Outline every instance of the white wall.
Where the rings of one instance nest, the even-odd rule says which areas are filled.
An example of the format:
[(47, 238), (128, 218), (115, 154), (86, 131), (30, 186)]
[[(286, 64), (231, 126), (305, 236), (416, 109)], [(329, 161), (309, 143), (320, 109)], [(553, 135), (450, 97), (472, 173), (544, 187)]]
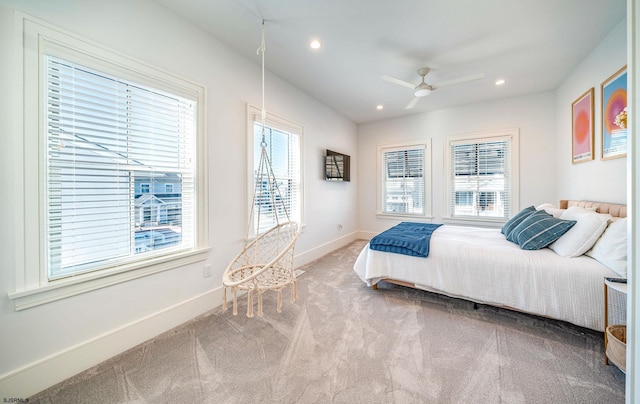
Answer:
[[(245, 110), (247, 102), (259, 107), (261, 95), (259, 58), (248, 60), (150, 1), (46, 0), (0, 0), (0, 58), (3, 62), (0, 78), (0, 131), (4, 145), (0, 149), (0, 224), (3, 230), (0, 234), (0, 320), (3, 330), (0, 334), (0, 397), (26, 397), (220, 304), (222, 271), (241, 247), (246, 228)], [(22, 213), (27, 216), (38, 215), (15, 204), (25, 185), (20, 178), (22, 135), (18, 130), (21, 117), (20, 93), (22, 85), (15, 53), (20, 35), (13, 16), (14, 8), (137, 59), (204, 85), (207, 89), (206, 115), (208, 148), (209, 232), (212, 251), (207, 262), (213, 266), (213, 277), (203, 278), (202, 262), (17, 312), (6, 295), (14, 291), (17, 237), (21, 234)], [(267, 74), (266, 93), (269, 111), (304, 125), (305, 226), (296, 249), (296, 264), (307, 262), (351, 240), (356, 235), (357, 223), (352, 212), (356, 211), (357, 157), (357, 129), (355, 124), (272, 74)], [(352, 183), (341, 184), (324, 182), (322, 157), (326, 148), (352, 155)]]
[[(558, 178), (556, 185), (556, 195), (563, 199), (575, 199), (592, 200), (626, 204), (626, 157), (610, 160), (601, 160), (602, 135), (601, 128), (601, 83), (621, 68), (627, 64), (627, 35), (626, 19), (621, 21), (558, 88), (556, 92), (556, 159)], [(595, 125), (594, 160), (572, 165), (571, 154), (571, 104), (580, 96), (594, 86), (594, 121)]]
[(553, 92), (545, 92), (531, 95), (429, 112), (391, 120), (381, 121), (360, 125), (358, 131), (359, 180), (358, 185), (358, 222), (360, 231), (376, 232), (386, 229), (397, 222), (376, 218), (377, 183), (376, 152), (377, 145), (405, 140), (432, 138), (432, 204), (433, 222), (441, 223), (444, 212), (445, 168), (445, 137), (450, 135), (516, 128), (520, 130), (520, 188), (519, 203), (521, 207), (556, 201), (555, 184), (555, 100)]

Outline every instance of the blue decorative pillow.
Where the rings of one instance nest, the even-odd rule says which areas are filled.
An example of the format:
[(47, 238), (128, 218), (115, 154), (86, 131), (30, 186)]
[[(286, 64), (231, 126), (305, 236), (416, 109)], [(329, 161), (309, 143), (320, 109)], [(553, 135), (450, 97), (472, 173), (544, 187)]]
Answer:
[(501, 231), (507, 238), (510, 241), (517, 243), (516, 239), (509, 239), (509, 235), (515, 227), (523, 221), (527, 217), (536, 211), (534, 207), (530, 205), (530, 207), (525, 208), (519, 212), (505, 223), (502, 228)]
[(546, 247), (555, 241), (575, 225), (576, 220), (563, 220), (554, 217), (543, 210), (534, 212), (527, 217), (518, 225), (513, 230), (509, 237), (515, 239), (522, 249), (527, 250), (537, 250)]

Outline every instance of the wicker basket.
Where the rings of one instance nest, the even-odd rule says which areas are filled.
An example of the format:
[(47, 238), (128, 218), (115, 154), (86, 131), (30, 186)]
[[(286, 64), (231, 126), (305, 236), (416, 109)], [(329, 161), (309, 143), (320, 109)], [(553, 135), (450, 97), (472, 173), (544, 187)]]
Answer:
[(610, 361), (624, 372), (626, 372), (626, 325), (611, 325), (606, 328), (607, 340), (606, 354)]

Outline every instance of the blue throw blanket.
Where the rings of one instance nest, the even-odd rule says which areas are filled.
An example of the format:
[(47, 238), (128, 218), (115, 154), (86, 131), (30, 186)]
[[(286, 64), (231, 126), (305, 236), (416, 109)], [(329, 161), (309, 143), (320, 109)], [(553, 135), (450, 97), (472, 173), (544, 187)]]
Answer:
[(431, 234), (442, 224), (403, 222), (377, 235), (370, 240), (370, 248), (374, 250), (402, 254), (419, 257), (428, 257), (429, 251)]

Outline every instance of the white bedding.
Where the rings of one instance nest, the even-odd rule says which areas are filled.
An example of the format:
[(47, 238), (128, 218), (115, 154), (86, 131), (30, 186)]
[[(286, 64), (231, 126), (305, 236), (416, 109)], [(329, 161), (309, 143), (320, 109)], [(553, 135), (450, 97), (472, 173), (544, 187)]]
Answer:
[(604, 325), (603, 278), (607, 276), (617, 277), (617, 274), (596, 260), (584, 255), (575, 258), (561, 257), (547, 247), (536, 251), (523, 251), (517, 244), (507, 241), (498, 229), (489, 229), (443, 225), (434, 232), (431, 240), (429, 257), (422, 258), (370, 250), (368, 243), (354, 263), (354, 270), (369, 287), (385, 277), (412, 283), (418, 288), (491, 305), (511, 308), (538, 315), (554, 318), (603, 332)]

